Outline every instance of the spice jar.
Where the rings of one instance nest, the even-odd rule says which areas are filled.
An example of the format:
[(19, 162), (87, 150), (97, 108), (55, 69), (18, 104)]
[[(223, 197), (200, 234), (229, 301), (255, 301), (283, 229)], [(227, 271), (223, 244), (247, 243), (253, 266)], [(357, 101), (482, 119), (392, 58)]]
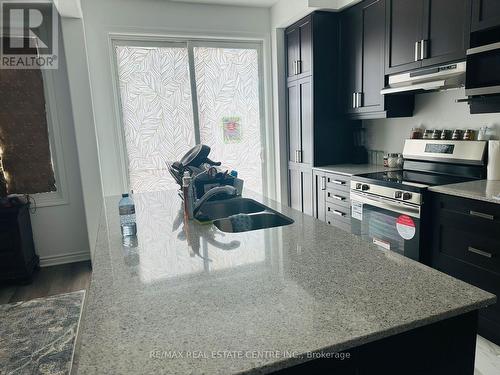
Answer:
[(434, 131), (432, 135), (432, 139), (434, 140), (438, 140), (442, 138), (441, 137), (442, 131), (437, 129), (435, 130)]
[(434, 130), (426, 129), (423, 135), (423, 139), (432, 139), (433, 131)]
[(391, 168), (397, 168), (398, 156), (398, 154), (396, 153), (389, 153), (388, 156), (388, 167)]
[(410, 139), (422, 139), (423, 135), (423, 132), (421, 128), (412, 128), (410, 136)]
[(463, 131), (459, 129), (455, 129), (452, 136), (452, 140), (462, 140), (463, 138)]
[(467, 129), (464, 133), (463, 136), (463, 140), (474, 140), (475, 136), (475, 131), (471, 129)]
[(401, 168), (402, 169), (404, 165), (404, 159), (402, 154), (400, 152), (397, 157), (397, 168)]
[(452, 137), (452, 131), (450, 130), (443, 130), (441, 136), (441, 140), (450, 140)]

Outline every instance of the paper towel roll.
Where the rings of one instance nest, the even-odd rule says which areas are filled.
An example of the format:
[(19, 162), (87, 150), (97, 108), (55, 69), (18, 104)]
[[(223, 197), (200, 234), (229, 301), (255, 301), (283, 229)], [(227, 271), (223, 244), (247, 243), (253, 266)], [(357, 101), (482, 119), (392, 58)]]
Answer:
[(490, 141), (489, 142), (488, 158), (487, 175), (487, 180), (500, 180), (500, 141), (496, 140)]

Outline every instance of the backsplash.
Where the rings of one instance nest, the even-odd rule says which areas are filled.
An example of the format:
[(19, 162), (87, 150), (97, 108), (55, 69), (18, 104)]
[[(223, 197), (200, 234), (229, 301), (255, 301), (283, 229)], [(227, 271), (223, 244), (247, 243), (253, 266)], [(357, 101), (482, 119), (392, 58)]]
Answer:
[(367, 149), (398, 153), (402, 152), (405, 139), (409, 138), (412, 127), (421, 127), (427, 129), (478, 129), (485, 126), (491, 128), (490, 133), (493, 139), (499, 139), (500, 131), (500, 113), (473, 115), (469, 114), (469, 106), (465, 103), (456, 103), (456, 99), (461, 99), (465, 98), (464, 88), (449, 91), (420, 94), (416, 96), (414, 116), (409, 118), (402, 118), (371, 120), (363, 120), (363, 127), (366, 131), (365, 141)]

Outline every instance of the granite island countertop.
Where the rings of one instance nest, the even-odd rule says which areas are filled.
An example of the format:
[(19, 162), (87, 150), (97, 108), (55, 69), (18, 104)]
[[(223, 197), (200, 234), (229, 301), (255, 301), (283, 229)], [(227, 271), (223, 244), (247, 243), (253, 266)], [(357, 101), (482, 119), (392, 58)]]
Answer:
[(429, 188), (429, 191), (460, 197), (484, 201), (492, 203), (500, 204), (500, 181), (477, 180), (479, 181), (473, 181), (441, 186), (436, 186)]
[(175, 190), (134, 195), (138, 229), (138, 244), (136, 248), (123, 247), (117, 210), (119, 196), (105, 198), (106, 208), (100, 224), (97, 247), (93, 259), (93, 273), (84, 308), (72, 374), (166, 374), (267, 373), (307, 361), (301, 354), (344, 350), (484, 307), (495, 302), (495, 296), (395, 253), (381, 250), (355, 236), (273, 201), (255, 196), (260, 201), (294, 220), (289, 226), (239, 233), (222, 233), (212, 225), (184, 224), (180, 200)]
[(398, 170), (401, 168), (390, 168), (379, 165), (371, 164), (340, 164), (338, 165), (332, 165), (317, 167), (313, 167), (313, 171), (314, 170), (330, 173), (334, 173), (349, 176), (353, 176), (363, 174), (381, 172)]

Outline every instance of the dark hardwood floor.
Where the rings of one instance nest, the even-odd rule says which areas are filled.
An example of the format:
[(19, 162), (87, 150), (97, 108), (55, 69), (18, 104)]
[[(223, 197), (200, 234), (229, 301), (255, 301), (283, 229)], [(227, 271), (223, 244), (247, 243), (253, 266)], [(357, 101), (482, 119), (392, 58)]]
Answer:
[(30, 300), (36, 298), (72, 292), (78, 290), (87, 289), (90, 281), (91, 269), (90, 261), (81, 262), (48, 267), (46, 267), (36, 270), (33, 278), (33, 282), (27, 285), (0, 284), (0, 304), (3, 304)]

